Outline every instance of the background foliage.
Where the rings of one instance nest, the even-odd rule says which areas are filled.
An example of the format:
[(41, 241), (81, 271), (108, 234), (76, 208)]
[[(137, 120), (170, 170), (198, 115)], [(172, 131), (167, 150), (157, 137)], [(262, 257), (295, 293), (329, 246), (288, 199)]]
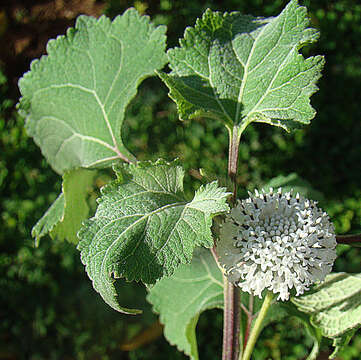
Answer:
[[(7, 42), (11, 45), (1, 52), (0, 99), (0, 213), (1, 221), (0, 246), (0, 359), (152, 359), (156, 353), (158, 359), (185, 359), (161, 337), (140, 348), (136, 344), (149, 340), (161, 331), (156, 319), (144, 301), (145, 290), (138, 285), (128, 284), (123, 303), (131, 298), (139, 299), (139, 307), (146, 309), (143, 316), (131, 317), (116, 313), (106, 305), (93, 289), (80, 262), (79, 253), (71, 244), (43, 239), (39, 247), (35, 249), (30, 229), (60, 191), (60, 178), (49, 168), (36, 145), (26, 135), (23, 124), (14, 109), (18, 96), (16, 84), (18, 77), (29, 68), (30, 60), (44, 53), (44, 45), (48, 38), (64, 32), (66, 27), (74, 24), (74, 18), (80, 12), (98, 16), (103, 12), (112, 17), (134, 5), (139, 12), (149, 14), (155, 23), (168, 25), (168, 47), (175, 46), (185, 27), (193, 24), (206, 8), (223, 11), (237, 10), (248, 14), (269, 16), (278, 14), (287, 1), (253, 0), (195, 1), (130, 1), (114, 0), (89, 2), (61, 2), (63, 8), (54, 6), (55, 1), (41, 1), (34, 6), (26, 1), (15, 1), (0, 10), (0, 43)], [(361, 231), (361, 159), (359, 103), (361, 69), (359, 63), (361, 28), (361, 6), (356, 0), (308, 1), (300, 2), (309, 8), (312, 25), (321, 31), (320, 41), (303, 51), (305, 55), (325, 54), (326, 65), (319, 83), (320, 91), (312, 97), (312, 104), (318, 113), (311, 125), (293, 134), (259, 124), (249, 126), (244, 135), (240, 150), (240, 173), (238, 179), (240, 195), (261, 185), (273, 177), (296, 172), (325, 196), (322, 205), (335, 223), (337, 234)], [(179, 122), (174, 104), (168, 99), (166, 87), (155, 77), (142, 84), (138, 95), (127, 110), (123, 140), (126, 146), (141, 160), (163, 158), (170, 160), (179, 156), (191, 176), (186, 176), (185, 190), (189, 192), (200, 185), (198, 168), (203, 168), (211, 179), (216, 175), (226, 184), (227, 134), (221, 125), (200, 118), (189, 122)], [(292, 319), (292, 330), (283, 322), (266, 327), (256, 350), (255, 359), (302, 359), (312, 344), (301, 323)], [(220, 311), (212, 310), (201, 317), (198, 325), (200, 357), (210, 359), (220, 358), (222, 315)], [(336, 271), (360, 272), (361, 250), (342, 246), (335, 267)], [(339, 355), (341, 359), (358, 359), (361, 351), (361, 335), (357, 334), (344, 352)], [(135, 342), (126, 342), (148, 326), (152, 329)], [(25, 35), (31, 28), (39, 28), (30, 40)], [(327, 353), (329, 344), (325, 341), (323, 351)], [(105, 183), (100, 178), (97, 183), (98, 188)], [(120, 351), (125, 348), (134, 350), (130, 352)]]

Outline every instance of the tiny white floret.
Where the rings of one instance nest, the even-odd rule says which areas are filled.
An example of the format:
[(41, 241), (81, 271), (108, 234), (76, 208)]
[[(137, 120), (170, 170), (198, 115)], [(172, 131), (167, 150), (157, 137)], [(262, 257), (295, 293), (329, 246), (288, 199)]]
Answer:
[(237, 206), (233, 208), (221, 227), (219, 240), (216, 250), (227, 277), (244, 291), (260, 297), (263, 291), (267, 289), (278, 295), (278, 300), (289, 300), (290, 290), (294, 289), (297, 295), (301, 295), (315, 282), (323, 281), (326, 275), (330, 273), (333, 264), (336, 258), (336, 238), (333, 225), (330, 221), (328, 215), (316, 206), (316, 202), (304, 198), (297, 193), (294, 197), (292, 191), (283, 193), (280, 188), (275, 193), (272, 188), (268, 191), (257, 192), (253, 194), (249, 193), (250, 197), (238, 202)]

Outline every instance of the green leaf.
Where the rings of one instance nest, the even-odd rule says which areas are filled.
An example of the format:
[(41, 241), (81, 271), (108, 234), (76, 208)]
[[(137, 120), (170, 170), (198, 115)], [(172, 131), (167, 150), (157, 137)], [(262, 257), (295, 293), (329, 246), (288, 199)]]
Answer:
[(77, 167), (105, 167), (117, 159), (134, 159), (122, 142), (121, 131), (126, 106), (135, 95), (139, 83), (145, 78), (154, 74), (155, 70), (163, 67), (166, 62), (165, 47), (165, 27), (154, 27), (149, 21), (148, 17), (140, 17), (135, 9), (130, 9), (121, 16), (116, 17), (112, 22), (104, 16), (98, 19), (81, 15), (78, 19), (75, 27), (68, 30), (66, 35), (50, 41), (47, 46), (48, 55), (32, 62), (30, 71), (18, 82), (22, 96), (19, 106), (20, 112), (26, 119), (26, 126), (29, 134), (40, 147), (51, 166), (59, 173)]
[(118, 180), (104, 187), (95, 216), (87, 222), (78, 234), (81, 239), (78, 247), (81, 252), (81, 259), (86, 266), (86, 270), (93, 283), (94, 288), (98, 291), (106, 302), (116, 310), (123, 311), (117, 301), (112, 277), (124, 277), (129, 281), (135, 280), (150, 284), (163, 276), (170, 276), (181, 263), (188, 263), (192, 260), (193, 251), (196, 246), (213, 247), (213, 240), (211, 232), (212, 217), (229, 209), (225, 199), (228, 195), (224, 188), (218, 188), (215, 182), (201, 187), (195, 194), (193, 200), (188, 203), (183, 192), (183, 169), (175, 164), (159, 161), (155, 163), (148, 162), (121, 166), (117, 170)]
[(280, 175), (271, 179), (267, 184), (262, 187), (266, 190), (269, 190), (269, 188), (277, 188), (281, 187), (285, 191), (290, 191), (292, 188), (297, 194), (297, 192), (302, 195), (306, 198), (315, 200), (320, 201), (324, 201), (324, 197), (322, 193), (314, 189), (310, 183), (302, 178), (296, 173), (292, 173), (286, 176)]
[(163, 73), (159, 74), (170, 90), (170, 96), (177, 104), (181, 119), (185, 119), (201, 115), (220, 119), (229, 127), (237, 125), (243, 128), (252, 122), (264, 122), (289, 130), (302, 124), (307, 124), (315, 115), (315, 111), (310, 105), (309, 97), (317, 90), (315, 83), (319, 77), (324, 62), (321, 56), (305, 58), (297, 52), (306, 44), (318, 40), (318, 31), (307, 27), (309, 23), (305, 8), (298, 6), (297, 1), (292, 0), (279, 16), (266, 19), (243, 15), (237, 12), (223, 14), (207, 10), (201, 19), (197, 20), (195, 27), (186, 29), (184, 38), (180, 40), (180, 47), (169, 50), (168, 55), (172, 72), (168, 74)]
[(337, 354), (345, 348), (348, 344), (355, 333), (356, 331), (356, 329), (354, 329), (350, 331), (343, 334), (342, 336), (334, 338), (333, 342), (334, 350), (330, 356), (329, 355), (329, 359), (335, 359)]
[(84, 169), (78, 169), (72, 171), (66, 172), (63, 176), (62, 192), (43, 216), (32, 229), (32, 236), (35, 237), (37, 247), (41, 238), (49, 233), (52, 238), (57, 238), (60, 240), (67, 240), (75, 244), (79, 243), (76, 235), (81, 226), (82, 222), (89, 216), (89, 207), (87, 201), (87, 197), (97, 171), (92, 171)]
[(73, 171), (67, 172), (63, 176), (63, 192), (65, 200), (64, 207), (64, 215), (61, 220), (50, 233), (51, 236), (60, 240), (67, 240), (72, 243), (77, 244), (79, 240), (77, 234), (83, 222), (89, 215), (89, 207), (87, 202), (87, 198), (97, 172), (84, 169), (78, 169)]
[[(154, 311), (160, 314), (160, 321), (165, 325), (164, 334), (168, 341), (193, 359), (198, 359), (198, 355), (196, 335), (195, 329), (200, 315), (203, 311), (214, 308), (223, 308), (224, 303), (223, 296), (223, 279), (222, 275), (210, 251), (200, 248), (196, 250), (190, 265), (181, 265), (175, 272), (173, 276), (163, 278), (150, 288), (147, 299), (153, 306)], [(271, 307), (263, 323), (263, 327), (275, 321), (279, 320), (287, 314), (280, 303), (275, 302)], [(254, 301), (254, 313), (259, 311), (262, 304), (262, 300), (255, 296)], [(247, 308), (249, 301), (249, 293), (241, 293), (241, 301)]]
[[(322, 339), (322, 329), (313, 325), (311, 319), (312, 314), (306, 313), (299, 310), (296, 305), (291, 302), (285, 302), (280, 304), (287, 312), (290, 316), (294, 316), (300, 319), (306, 327), (307, 331), (314, 341), (314, 345), (312, 350), (306, 360), (316, 360), (319, 353)], [(331, 355), (330, 354), (329, 359), (334, 359), (339, 352), (345, 348), (355, 333), (357, 329), (353, 329), (346, 332), (342, 335), (338, 337), (333, 337), (333, 345), (335, 348)]]
[(323, 336), (333, 338), (339, 337), (353, 329), (359, 328), (361, 324), (361, 274), (334, 273), (327, 276), (325, 282), (316, 286), (306, 294), (301, 296), (292, 298), (292, 302), (297, 306), (299, 310), (310, 315), (312, 324), (321, 330)]
[(33, 228), (31, 234), (35, 238), (35, 242), (36, 246), (38, 246), (41, 238), (46, 235), (50, 233), (54, 228), (64, 217), (65, 201), (63, 192), (61, 193), (39, 221), (36, 224)]
[(160, 314), (160, 321), (165, 325), (164, 334), (168, 341), (193, 359), (198, 359), (198, 354), (196, 336), (195, 330), (199, 316), (202, 312), (208, 309), (223, 307), (223, 282), (222, 275), (209, 250), (203, 249), (196, 249), (191, 265), (183, 265), (178, 268), (172, 277), (164, 278), (159, 281), (150, 289), (147, 299), (153, 306), (155, 311)]

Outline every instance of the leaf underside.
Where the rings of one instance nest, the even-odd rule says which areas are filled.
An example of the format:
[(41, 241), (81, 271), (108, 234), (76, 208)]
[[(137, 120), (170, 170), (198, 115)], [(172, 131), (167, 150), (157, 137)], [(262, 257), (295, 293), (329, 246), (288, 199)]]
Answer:
[(81, 226), (82, 222), (89, 216), (89, 207), (87, 201), (87, 197), (92, 186), (94, 178), (98, 172), (84, 169), (77, 169), (66, 172), (63, 176), (62, 192), (42, 217), (32, 229), (32, 235), (35, 239), (37, 247), (41, 238), (49, 233), (52, 238), (62, 240), (66, 240), (77, 245), (78, 239), (76, 235)]
[(79, 240), (77, 234), (83, 222), (89, 215), (89, 208), (87, 200), (87, 196), (89, 195), (89, 190), (92, 188), (93, 182), (97, 172), (93, 170), (81, 169), (66, 172), (63, 176), (63, 191), (65, 202), (64, 216), (61, 221), (54, 228), (50, 233), (51, 237), (61, 240), (66, 240), (74, 244), (77, 244)]
[(166, 62), (165, 47), (165, 27), (154, 27), (146, 16), (140, 17), (135, 9), (130, 9), (121, 16), (116, 17), (112, 22), (104, 16), (98, 19), (86, 16), (78, 17), (75, 27), (68, 30), (66, 36), (60, 36), (55, 40), (48, 41), (47, 50), (48, 55), (32, 62), (31, 69), (18, 81), (22, 97), (19, 104), (19, 111), (26, 119), (26, 127), (29, 134), (40, 147), (44, 155), (54, 170), (61, 174), (70, 169), (82, 167), (88, 168), (109, 166), (114, 160), (121, 159), (125, 160), (134, 159), (122, 142), (121, 131), (126, 106), (135, 95), (139, 83), (145, 78), (154, 74), (155, 70), (163, 67)]
[(292, 302), (296, 305), (299, 310), (310, 315), (312, 325), (320, 329), (323, 336), (331, 338), (337, 338), (341, 337), (348, 332), (361, 326), (361, 274), (334, 273), (327, 276), (325, 281), (306, 294), (301, 296), (292, 298)]
[(170, 90), (169, 95), (177, 104), (181, 119), (186, 119), (201, 115), (222, 120), (229, 127), (235, 125), (245, 126), (252, 122), (263, 122), (282, 127), (288, 131), (303, 124), (307, 124), (315, 115), (315, 110), (311, 107), (309, 98), (317, 89), (315, 83), (319, 77), (324, 62), (322, 56), (310, 57), (306, 59), (298, 52), (305, 44), (317, 41), (318, 31), (307, 27), (309, 23), (305, 8), (298, 6), (297, 1), (292, 0), (278, 17), (270, 18), (256, 18), (235, 12), (223, 14), (207, 10), (201, 19), (197, 20), (195, 27), (186, 29), (184, 38), (180, 40), (180, 47), (168, 51), (169, 63), (172, 70), (170, 74), (158, 73)]
[(181, 263), (188, 263), (192, 260), (193, 251), (196, 246), (213, 247), (211, 229), (213, 216), (228, 210), (226, 199), (228, 195), (224, 188), (218, 188), (215, 182), (202, 187), (196, 192), (192, 201), (187, 202), (183, 192), (183, 180), (184, 172), (180, 166), (159, 161), (155, 163), (141, 163), (123, 166), (115, 169), (119, 179), (103, 188), (95, 216), (85, 223), (78, 235), (81, 240), (78, 247), (81, 252), (81, 258), (94, 287), (108, 304), (118, 311), (125, 311), (118, 303), (113, 283), (115, 278), (123, 277), (130, 281), (140, 281), (150, 285), (163, 276), (170, 276)]

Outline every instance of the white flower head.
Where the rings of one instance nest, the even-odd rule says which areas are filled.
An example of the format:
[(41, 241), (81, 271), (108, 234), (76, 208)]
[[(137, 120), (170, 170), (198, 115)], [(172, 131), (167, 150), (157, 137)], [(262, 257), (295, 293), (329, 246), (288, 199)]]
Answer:
[(302, 198), (298, 193), (293, 197), (293, 191), (282, 193), (281, 188), (275, 193), (272, 188), (268, 191), (251, 193), (249, 198), (240, 201), (227, 217), (220, 230), (220, 238), (216, 249), (220, 263), (225, 268), (225, 273), (229, 280), (239, 286), (241, 290), (261, 297), (262, 291), (266, 289), (278, 294), (278, 300), (288, 300), (293, 287), (297, 295), (302, 294), (313, 283), (324, 280), (325, 276), (329, 273), (336, 258), (336, 239), (333, 225), (330, 221), (328, 215), (316, 206), (316, 202)]

